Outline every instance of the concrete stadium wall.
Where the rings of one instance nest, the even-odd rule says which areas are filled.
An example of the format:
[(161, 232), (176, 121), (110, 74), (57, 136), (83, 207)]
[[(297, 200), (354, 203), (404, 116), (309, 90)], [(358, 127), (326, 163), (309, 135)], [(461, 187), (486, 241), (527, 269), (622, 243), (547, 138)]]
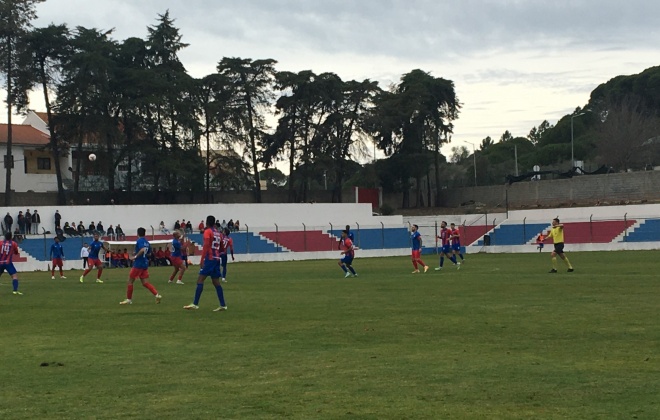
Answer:
[(499, 206), (505, 209), (506, 205), (507, 188), (509, 206), (514, 207), (538, 205), (569, 205), (573, 203), (579, 203), (614, 202), (632, 200), (655, 200), (660, 199), (660, 171), (645, 171), (643, 172), (621, 173), (602, 175), (582, 175), (567, 179), (521, 182), (510, 185), (474, 187), (444, 190), (440, 198), (440, 205), (444, 207), (458, 207), (462, 204), (471, 200), (493, 207)]

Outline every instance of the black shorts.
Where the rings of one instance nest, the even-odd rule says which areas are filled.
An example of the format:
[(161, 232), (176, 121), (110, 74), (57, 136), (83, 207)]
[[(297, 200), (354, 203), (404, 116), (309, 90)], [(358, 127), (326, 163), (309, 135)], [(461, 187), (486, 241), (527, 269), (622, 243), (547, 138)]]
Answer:
[(554, 246), (554, 252), (558, 254), (563, 254), (564, 252), (564, 243), (555, 243)]

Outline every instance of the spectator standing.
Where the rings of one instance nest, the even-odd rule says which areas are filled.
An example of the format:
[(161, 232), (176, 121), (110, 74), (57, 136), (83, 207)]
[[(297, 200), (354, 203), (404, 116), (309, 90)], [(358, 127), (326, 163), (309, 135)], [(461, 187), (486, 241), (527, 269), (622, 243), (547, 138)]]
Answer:
[(25, 234), (31, 234), (32, 219), (32, 215), (29, 209), (27, 209), (25, 215)]
[(115, 237), (115, 233), (114, 229), (112, 225), (110, 225), (107, 231), (107, 235), (110, 239), (114, 239)]
[(230, 231), (233, 231), (234, 227), (234, 224), (233, 219), (230, 219), (226, 226)]
[(85, 228), (82, 222), (83, 221), (80, 221), (77, 227), (77, 231), (80, 236), (84, 236), (85, 230)]
[(226, 226), (227, 228), (227, 223), (225, 219), (223, 219), (220, 225), (223, 230)]
[(88, 233), (91, 235), (93, 235), (95, 230), (96, 230), (96, 226), (94, 222), (92, 221), (91, 221), (88, 227)]
[(238, 218), (234, 224), (234, 231), (239, 231), (240, 229), (240, 220), (239, 222)]
[(54, 218), (55, 220), (55, 226), (57, 227), (61, 225), (61, 218), (62, 218), (59, 212), (59, 210), (56, 210)]
[(186, 224), (186, 233), (191, 234), (193, 233), (193, 229), (192, 224), (190, 220), (188, 220)]
[(176, 220), (175, 224), (174, 225), (174, 229), (176, 230), (180, 229), (181, 226), (179, 220)]
[(20, 233), (23, 234), (24, 234), (25, 230), (25, 216), (24, 216), (22, 211), (19, 211), (19, 213), (17, 217), (18, 228)]
[(203, 221), (200, 221), (200, 224), (198, 226), (199, 232), (202, 233), (204, 232), (205, 226)]
[(121, 228), (120, 224), (118, 224), (115, 230), (116, 236), (117, 236), (117, 240), (125, 240), (126, 238), (122, 228)]
[(34, 234), (39, 234), (39, 233), (38, 229), (41, 222), (40, 216), (37, 210), (35, 209), (32, 215), (32, 226)]
[(5, 232), (11, 232), (12, 226), (14, 221), (12, 216), (11, 216), (9, 212), (7, 212), (7, 214), (4, 219), (5, 228)]

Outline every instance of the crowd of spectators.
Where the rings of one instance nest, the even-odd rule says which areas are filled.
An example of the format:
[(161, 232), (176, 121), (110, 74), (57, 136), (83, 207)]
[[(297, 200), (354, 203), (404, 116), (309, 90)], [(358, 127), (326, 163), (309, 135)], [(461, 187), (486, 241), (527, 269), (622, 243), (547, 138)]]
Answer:
[(1, 223), (3, 233), (10, 232), (20, 239), (24, 238), (27, 235), (33, 235), (40, 234), (39, 229), (41, 222), (41, 217), (37, 209), (32, 212), (28, 208), (25, 213), (20, 210), (15, 220), (11, 213), (7, 212)]

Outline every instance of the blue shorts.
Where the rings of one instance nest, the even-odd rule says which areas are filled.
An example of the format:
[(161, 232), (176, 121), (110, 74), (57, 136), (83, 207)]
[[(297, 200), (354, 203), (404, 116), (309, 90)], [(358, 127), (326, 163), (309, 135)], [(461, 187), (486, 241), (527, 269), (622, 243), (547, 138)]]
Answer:
[(441, 248), (441, 253), (450, 254), (452, 253), (450, 245), (443, 245)]
[(345, 255), (339, 260), (344, 264), (351, 265), (354, 258), (354, 256), (346, 255)]
[(213, 279), (217, 279), (221, 277), (220, 268), (220, 260), (204, 260), (204, 264), (199, 273), (201, 275), (209, 277), (209, 276)]
[(6, 270), (9, 275), (13, 275), (17, 273), (17, 271), (14, 266), (13, 263), (8, 263), (10, 264), (4, 264), (0, 265), (0, 276)]
[(452, 249), (456, 251), (459, 251), (460, 252), (461, 247), (460, 243), (456, 243), (458, 244), (452, 244)]

